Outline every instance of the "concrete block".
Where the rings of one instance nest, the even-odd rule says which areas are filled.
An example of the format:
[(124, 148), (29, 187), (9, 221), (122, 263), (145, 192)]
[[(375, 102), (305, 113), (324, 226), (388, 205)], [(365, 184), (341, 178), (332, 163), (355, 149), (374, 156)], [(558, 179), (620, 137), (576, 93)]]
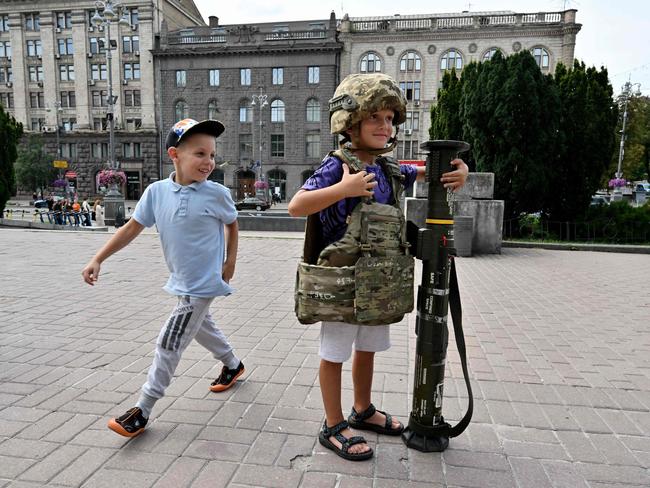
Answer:
[(501, 254), (504, 205), (504, 201), (500, 200), (461, 200), (453, 202), (454, 215), (465, 215), (474, 217), (474, 226), (472, 248), (473, 254)]

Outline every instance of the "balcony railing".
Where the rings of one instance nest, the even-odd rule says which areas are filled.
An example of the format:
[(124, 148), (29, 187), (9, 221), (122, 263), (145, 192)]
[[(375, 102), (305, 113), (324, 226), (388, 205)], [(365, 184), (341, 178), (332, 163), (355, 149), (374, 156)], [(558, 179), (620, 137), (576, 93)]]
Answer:
[(226, 35), (220, 34), (198, 35), (177, 35), (170, 35), (167, 41), (169, 45), (196, 44), (219, 43), (226, 43)]

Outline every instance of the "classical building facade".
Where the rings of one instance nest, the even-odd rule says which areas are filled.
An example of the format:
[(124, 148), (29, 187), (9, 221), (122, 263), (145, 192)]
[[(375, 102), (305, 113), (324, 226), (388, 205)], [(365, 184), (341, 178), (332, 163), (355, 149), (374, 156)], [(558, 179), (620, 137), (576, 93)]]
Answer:
[(427, 140), (430, 126), (430, 108), (435, 104), (437, 92), (445, 71), (455, 68), (457, 72), (472, 61), (480, 62), (488, 59), (498, 50), (507, 55), (529, 49), (543, 72), (553, 73), (559, 61), (570, 67), (573, 62), (576, 36), (582, 26), (576, 23), (576, 9), (559, 12), (525, 13), (511, 12), (469, 12), (454, 14), (412, 15), (404, 16), (343, 18), (339, 26), (339, 40), (343, 45), (341, 60), (341, 78), (351, 73), (368, 72), (382, 72), (396, 78), (408, 98), (407, 120), (401, 131), (400, 142), (395, 155), (400, 160), (420, 159), (419, 144)]
[[(280, 194), (282, 199), (292, 196), (318, 165), (324, 153), (334, 147), (334, 139), (329, 133), (328, 102), (338, 82), (340, 45), (336, 40), (337, 28), (336, 20), (333, 15), (328, 19), (299, 22), (286, 22), (220, 26), (217, 17), (210, 17), (210, 26), (162, 32), (159, 47), (153, 52), (158, 73), (157, 95), (161, 109), (159, 114), (161, 127), (171, 127), (174, 122), (188, 116), (195, 119), (216, 118), (224, 123), (226, 130), (218, 140), (217, 166), (211, 178), (228, 186), (236, 199), (255, 193), (253, 182), (263, 176), (271, 192)], [(172, 168), (167, 161), (163, 174), (169, 174)]]
[[(124, 21), (120, 24), (118, 20), (98, 27), (91, 22), (96, 10), (96, 2), (91, 0), (66, 1), (60, 0), (45, 0), (33, 1), (5, 0), (0, 3), (0, 102), (24, 127), (26, 133), (42, 133), (47, 152), (69, 162), (69, 178), (82, 194), (96, 194), (95, 175), (106, 164), (109, 154), (109, 139), (107, 116), (109, 76), (114, 97), (115, 147), (116, 158), (127, 175), (128, 183), (124, 188), (127, 198), (138, 198), (144, 187), (160, 175), (159, 131), (155, 114), (153, 46), (163, 21), (176, 29), (205, 23), (192, 1), (163, 0), (130, 0), (123, 2)], [(110, 43), (113, 60), (109, 69), (106, 53)]]

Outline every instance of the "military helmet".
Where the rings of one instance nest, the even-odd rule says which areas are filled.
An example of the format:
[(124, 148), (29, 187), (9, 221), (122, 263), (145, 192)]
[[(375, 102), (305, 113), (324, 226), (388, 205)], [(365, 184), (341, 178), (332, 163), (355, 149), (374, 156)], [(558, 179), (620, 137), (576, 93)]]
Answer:
[(380, 73), (370, 74), (352, 74), (343, 79), (337, 88), (333, 97), (329, 102), (331, 134), (341, 133), (378, 111), (384, 109), (392, 109), (395, 113), (393, 125), (401, 125), (406, 119), (406, 99), (398, 85), (390, 76)]

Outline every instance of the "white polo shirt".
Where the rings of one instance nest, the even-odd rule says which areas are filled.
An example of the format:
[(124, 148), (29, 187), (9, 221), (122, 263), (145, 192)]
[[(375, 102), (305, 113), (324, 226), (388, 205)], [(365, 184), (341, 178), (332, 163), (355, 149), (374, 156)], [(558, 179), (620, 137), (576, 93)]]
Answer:
[(232, 288), (222, 280), (222, 266), (225, 255), (224, 236), (224, 224), (230, 224), (236, 220), (237, 214), (229, 189), (211, 180), (184, 186), (177, 184), (174, 180), (175, 172), (167, 179), (155, 182), (147, 187), (138, 203), (132, 216), (136, 221), (146, 227), (157, 226), (170, 275), (164, 289), (172, 295), (186, 295), (198, 297), (212, 297), (232, 294)]

